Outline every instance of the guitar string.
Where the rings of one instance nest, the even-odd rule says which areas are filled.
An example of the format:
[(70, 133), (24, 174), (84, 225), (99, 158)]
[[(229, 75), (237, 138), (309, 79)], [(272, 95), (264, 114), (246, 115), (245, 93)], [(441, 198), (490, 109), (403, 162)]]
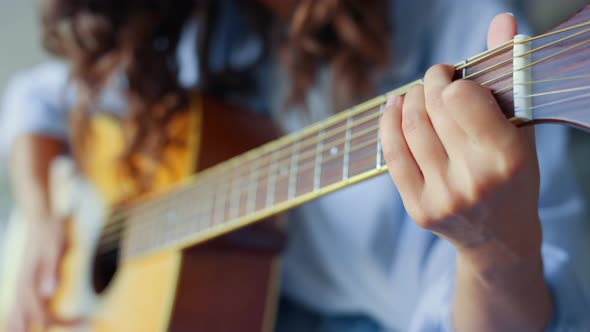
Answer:
[[(171, 231), (174, 236), (174, 241), (180, 241), (183, 237), (209, 229), (217, 225), (229, 223), (233, 221), (249, 214), (249, 212), (241, 213), (241, 209), (237, 207), (237, 213), (234, 217), (229, 216), (232, 210), (228, 206), (228, 201), (226, 200), (219, 206), (208, 207), (204, 209), (195, 209), (189, 219), (192, 220), (204, 215), (209, 216), (208, 222), (202, 228), (203, 218), (198, 222), (198, 226), (193, 233), (188, 234)], [(98, 250), (98, 254), (103, 254), (108, 253), (118, 248), (120, 239), (120, 230), (114, 229), (114, 233), (109, 236), (105, 236), (101, 237), (100, 246)], [(590, 99), (590, 93), (589, 93), (534, 106), (528, 109), (533, 109), (566, 102), (588, 97)], [(376, 136), (357, 146), (356, 150), (360, 150), (367, 147), (370, 147), (379, 140)], [(333, 166), (331, 162), (337, 158), (343, 156), (343, 152), (326, 160), (328, 163), (328, 167)], [(220, 221), (215, 220), (216, 211), (220, 208), (222, 212)], [(273, 208), (266, 205), (259, 209), (255, 209), (254, 212), (258, 212)], [(283, 200), (279, 200), (278, 203), (289, 201), (288, 197)], [(341, 172), (340, 164), (336, 164), (338, 172)], [(343, 180), (339, 175), (335, 183)], [(310, 190), (298, 195), (301, 195), (306, 193), (313, 192), (313, 189)], [(374, 130), (375, 135), (378, 131), (377, 127)], [(144, 230), (147, 225), (142, 223)], [(308, 167), (302, 167), (304, 172)], [(124, 222), (117, 226), (124, 226)], [(239, 196), (243, 193), (242, 189)], [(170, 228), (162, 229), (164, 231)], [(354, 160), (351, 164), (354, 165)]]
[[(517, 69), (520, 70), (525, 69), (554, 57), (562, 53), (566, 52), (590, 42), (590, 41), (584, 41), (586, 42), (579, 43), (568, 48), (560, 51), (554, 54), (538, 60), (527, 66)], [(342, 134), (345, 126), (340, 126), (327, 132), (323, 138), (324, 142), (328, 138), (335, 136), (335, 134)], [(302, 145), (302, 149), (319, 144), (316, 137), (309, 137), (302, 141), (307, 143)], [(500, 75), (481, 84), (486, 85), (505, 77), (507, 77), (514, 73), (512, 70)], [(590, 32), (590, 29), (588, 29), (565, 38), (561, 38), (558, 42), (562, 42), (570, 38), (578, 37), (580, 33), (585, 33)], [(477, 72), (466, 76), (466, 78), (472, 78), (484, 72), (484, 69)], [(527, 54), (543, 49), (547, 46), (546, 45), (533, 49), (526, 53)], [(283, 161), (287, 162), (290, 156), (286, 154), (285, 158), (279, 159), (279, 163)], [(287, 145), (279, 148), (279, 154), (284, 148), (288, 148), (291, 145)], [(496, 68), (496, 64), (487, 68)], [(353, 126), (357, 126), (361, 123), (353, 123)], [(330, 146), (324, 150), (332, 149), (332, 146)], [(265, 156), (267, 161), (271, 156)], [(512, 57), (508, 60), (512, 61)], [(261, 166), (266, 168), (266, 165)], [(364, 111), (370, 111), (370, 109)], [(345, 120), (340, 122), (346, 122)], [(366, 121), (361, 121), (362, 123)]]
[[(541, 39), (550, 37), (559, 34), (582, 28), (588, 26), (590, 26), (590, 22), (586, 22), (559, 29), (542, 34), (532, 37), (527, 38), (521, 41), (515, 42), (517, 41), (511, 40), (507, 41), (494, 49), (487, 50), (481, 53), (470, 58), (465, 62), (458, 65), (456, 69), (461, 70), (469, 67), (473, 65), (473, 62), (480, 63), (510, 49), (516, 44), (523, 44), (532, 42)], [(562, 40), (563, 41), (573, 38), (571, 34)], [(527, 55), (534, 50), (531, 50), (526, 53)]]
[[(519, 85), (531, 85), (539, 83), (548, 83), (579, 79), (590, 78), (590, 75), (574, 75), (576, 76), (565, 77), (561, 78), (547, 79), (532, 81), (519, 83)], [(512, 84), (509, 85), (501, 89), (494, 91), (493, 94), (499, 94), (513, 88), (515, 86)]]
[(471, 66), (473, 61), (478, 61), (478, 63), (486, 60), (513, 47), (516, 44), (523, 44), (549, 37), (581, 28), (585, 27), (590, 25), (590, 22), (583, 23), (577, 24), (570, 26), (555, 30), (536, 36), (527, 38), (521, 41), (516, 42), (512, 40), (507, 41), (499, 45), (497, 48), (488, 50), (485, 51), (468, 59), (465, 63), (460, 64), (457, 68), (457, 70), (461, 70), (470, 66)]
[[(221, 219), (219, 222), (215, 221), (213, 216), (210, 217), (210, 221), (206, 227), (198, 227), (197, 232), (205, 230), (220, 224), (231, 222), (231, 221), (244, 216), (238, 206), (238, 216), (227, 218), (225, 217), (231, 213), (228, 207), (228, 201), (224, 200), (221, 205), (202, 209), (195, 209), (191, 217), (195, 217), (203, 215), (211, 215), (220, 208), (222, 209)], [(119, 229), (110, 229), (111, 233), (110, 236), (101, 236), (101, 248), (100, 253), (105, 253), (110, 251), (117, 247), (120, 239)], [(587, 97), (590, 97), (590, 93), (582, 95), (563, 99), (552, 102), (534, 106), (529, 109), (533, 109), (574, 100)], [(365, 142), (353, 150), (359, 150), (370, 146), (378, 142), (376, 137)], [(340, 153), (329, 157), (326, 161), (328, 167), (330, 167), (333, 161), (337, 158), (341, 157), (344, 153)], [(301, 168), (301, 173), (314, 166), (311, 162)], [(254, 211), (255, 212), (262, 211), (266, 209), (272, 208), (272, 206), (265, 206)], [(241, 189), (238, 197), (250, 190)], [(120, 222), (116, 228), (121, 228), (124, 226), (124, 222)], [(372, 133), (377, 134), (379, 128), (375, 127)], [(340, 171), (340, 165), (339, 163), (335, 165), (338, 166), (338, 171)], [(288, 197), (286, 200), (281, 200), (280, 203), (289, 200)], [(143, 228), (145, 228), (145, 223), (142, 223)], [(339, 178), (337, 182), (343, 180)]]
[[(523, 57), (533, 53), (538, 52), (548, 47), (555, 45), (584, 34), (590, 32), (590, 28), (578, 32), (569, 36), (559, 39), (543, 45), (530, 50), (518, 56)], [(470, 79), (481, 74), (483, 74), (503, 65), (512, 63), (514, 57), (510, 57), (495, 64), (468, 75), (463, 79)], [(528, 67), (523, 67), (518, 70), (526, 69)]]
[[(572, 90), (566, 90), (568, 91), (563, 91), (566, 92), (572, 92)], [(336, 157), (340, 157), (338, 156), (336, 156), (331, 159), (335, 159)], [(243, 190), (241, 190), (240, 193), (241, 196)], [(302, 167), (302, 169), (304, 169), (307, 167)], [(227, 205), (227, 204), (228, 203), (224, 204)], [(580, 89), (575, 89), (578, 90)], [(372, 143), (375, 141), (371, 142)], [(341, 154), (340, 155), (341, 157)]]
[[(580, 46), (578, 45), (580, 44), (576, 45), (574, 46)], [(337, 144), (332, 144), (335, 145), (339, 145)], [(240, 193), (241, 195), (241, 190)], [(305, 168), (304, 166), (303, 168)], [(572, 48), (573, 48), (573, 47), (572, 46)], [(366, 120), (365, 119), (365, 121), (366, 121)], [(331, 148), (331, 147), (330, 146), (330, 148)]]
[[(561, 50), (555, 53), (545, 57), (532, 62), (527, 65), (517, 69), (518, 71), (530, 68), (540, 63), (555, 57), (559, 55), (584, 45), (590, 43), (590, 39), (584, 41)], [(508, 78), (514, 73), (514, 69), (513, 69), (505, 73), (496, 77), (483, 82), (482, 85), (490, 84), (496, 81), (500, 80), (504, 78)]]
[[(324, 140), (334, 135), (332, 134), (340, 134), (342, 129), (343, 128), (333, 128), (329, 133), (325, 135)], [(310, 146), (317, 144), (313, 137), (309, 137), (303, 141), (309, 144), (304, 144), (303, 149)], [(492, 79), (481, 84), (483, 85), (488, 84), (501, 78), (512, 74), (512, 71), (509, 71), (504, 74)], [(589, 24), (581, 24), (576, 26), (559, 30), (548, 35), (551, 35), (588, 25)], [(580, 32), (576, 33), (570, 36), (560, 39), (559, 42), (563, 42), (569, 38), (573, 38), (581, 34), (590, 31), (590, 29)], [(485, 69), (469, 75), (465, 78), (471, 78), (475, 76), (485, 72)], [(546, 45), (541, 47), (534, 49), (525, 54), (531, 53), (537, 51), (546, 47)], [(286, 143), (286, 146), (281, 147), (279, 150), (279, 154), (286, 147), (290, 147)], [(550, 56), (540, 60), (536, 63), (552, 58)], [(284, 160), (286, 161), (289, 157), (287, 154), (284, 159), (280, 159), (280, 163)], [(496, 64), (487, 68), (488, 70), (491, 68), (496, 68)], [(581, 44), (573, 45), (572, 49), (576, 47), (581, 46)], [(534, 38), (530, 38), (530, 40), (541, 38), (540, 36)], [(265, 159), (268, 160), (271, 156), (265, 156)], [(467, 68), (464, 66), (459, 66), (456, 68)], [(471, 63), (468, 65), (473, 65), (477, 63)], [(512, 45), (515, 43), (506, 42)], [(521, 42), (522, 43), (526, 42), (526, 40)], [(499, 53), (497, 51), (492, 53)], [(503, 48), (509, 48), (508, 46)], [(567, 49), (563, 51), (571, 50)], [(528, 68), (524, 67), (520, 69)], [(553, 42), (549, 44), (556, 43)], [(265, 165), (261, 167), (265, 167)]]
[[(198, 226), (195, 231), (198, 232), (223, 224), (242, 217), (249, 213), (243, 214), (239, 208), (237, 217), (226, 218), (230, 212), (227, 200), (226, 201), (221, 205), (214, 204), (208, 206), (204, 209), (201, 208), (193, 209), (191, 213), (186, 219), (196, 221), (189, 224), (185, 223), (185, 227), (193, 227)], [(99, 253), (104, 253), (109, 252), (118, 247), (120, 236), (116, 233), (112, 233), (101, 236), (100, 247)], [(364, 158), (357, 159), (353, 159), (350, 164), (353, 169), (359, 164), (365, 167), (357, 174), (361, 174), (365, 171), (375, 167), (372, 154), (365, 154)], [(377, 136), (364, 143), (364, 148), (373, 146), (377, 141)], [(157, 224), (150, 222), (139, 224), (139, 227), (144, 229), (147, 227), (157, 225)], [(256, 208), (254, 212), (258, 212), (273, 208), (274, 207), (265, 205), (259, 208)], [(158, 234), (162, 240), (164, 235), (160, 231), (165, 231), (165, 229), (153, 231), (153, 228), (151, 234)], [(223, 213), (220, 221), (215, 217), (221, 207)], [(335, 183), (342, 181), (340, 174), (340, 168), (338, 167), (339, 174), (337, 178), (333, 177)], [(310, 178), (306, 186), (311, 188), (312, 179)], [(197, 220), (196, 217), (206, 216), (205, 222), (201, 219)], [(276, 202), (286, 202), (293, 198), (287, 198)], [(305, 192), (306, 193), (315, 191), (312, 188)], [(179, 234), (175, 234), (175, 240), (178, 240)], [(117, 224), (122, 228), (125, 225), (122, 223)], [(368, 164), (366, 157), (370, 157), (370, 161)], [(191, 235), (195, 233), (188, 234), (182, 233), (180, 235)], [(179, 225), (182, 221), (174, 223)], [(366, 167), (369, 163), (371, 167)], [(117, 229), (110, 229), (114, 231)], [(305, 193), (299, 193), (301, 195)]]
[[(219, 222), (215, 221), (213, 215), (215, 214), (214, 209), (216, 212), (217, 207), (201, 210), (203, 209), (196, 209), (191, 216), (192, 218), (200, 216), (202, 212), (207, 212), (204, 214), (210, 216), (209, 221), (205, 227), (201, 227), (202, 221), (199, 222), (199, 227), (193, 231), (199, 233), (200, 232), (211, 228), (217, 225), (228, 223), (240, 218), (248, 214), (240, 214), (239, 206), (236, 217), (224, 218), (231, 213), (228, 209), (227, 200), (221, 206), (223, 213)], [(112, 236), (106, 237), (101, 237), (100, 246), (98, 250), (98, 254), (105, 254), (111, 252), (119, 247), (120, 234), (112, 234)], [(531, 107), (531, 109), (537, 108), (549, 105), (561, 103), (587, 97), (590, 97), (590, 93), (556, 101)], [(357, 149), (361, 149), (372, 145), (377, 142), (377, 138), (374, 138), (367, 141), (360, 147)], [(183, 234), (179, 237), (176, 231), (173, 233), (175, 241), (182, 240), (182, 235), (186, 235), (188, 234)], [(272, 206), (265, 206), (260, 209), (257, 209), (253, 212), (257, 212), (272, 208)], [(289, 200), (289, 198), (286, 199), (279, 202), (284, 202)], [(339, 178), (335, 183), (343, 180)], [(122, 222), (120, 226), (125, 226)], [(143, 229), (147, 225), (143, 224)], [(375, 133), (379, 130), (375, 129)]]
[(553, 90), (537, 93), (530, 94), (521, 96), (516, 96), (513, 98), (524, 98), (537, 97), (550, 95), (566, 93), (582, 91), (590, 89), (590, 85), (585, 85), (587, 86), (583, 86), (574, 88), (570, 88), (558, 90)]
[(532, 110), (548, 106), (560, 104), (576, 100), (585, 98), (590, 97), (590, 93), (586, 93), (588, 94), (584, 94), (580, 95), (553, 101), (542, 104), (536, 105), (529, 108), (528, 109), (528, 110)]
[[(340, 139), (327, 145), (320, 153), (324, 153), (341, 144), (344, 140)], [(279, 158), (277, 169), (283, 169), (290, 160), (290, 155), (286, 155), (285, 158)], [(318, 144), (314, 137), (309, 137), (303, 141), (308, 144), (303, 144), (304, 148), (314, 146), (312, 145)], [(357, 126), (366, 122), (373, 119), (379, 115), (378, 113), (371, 114), (373, 115), (366, 116), (359, 121), (355, 125)], [(342, 133), (342, 128), (338, 127), (332, 129), (324, 140), (327, 140), (327, 138), (335, 136), (334, 134)], [(310, 150), (302, 155), (302, 159), (312, 156), (316, 152)], [(278, 150), (279, 155), (284, 149), (292, 147), (292, 145), (287, 146), (283, 146)], [(363, 131), (355, 134), (353, 138), (363, 135)], [(263, 172), (262, 175), (252, 181), (258, 181), (261, 177), (265, 177)], [(550, 59), (550, 55), (549, 57), (544, 58), (536, 62), (538, 63), (542, 60)], [(269, 165), (263, 165), (262, 168), (267, 168)], [(227, 179), (228, 182), (236, 180), (234, 179)], [(244, 183), (239, 182), (240, 186)], [(269, 158), (267, 155), (265, 159)], [(536, 83), (534, 82), (527, 82), (530, 83)], [(250, 163), (250, 160), (246, 161)], [(219, 185), (223, 183), (218, 183)], [(227, 177), (224, 177), (225, 180)]]
[[(224, 201), (220, 207), (210, 207), (203, 209), (196, 209), (193, 213), (192, 217), (196, 217), (202, 215), (202, 214), (209, 215), (211, 220), (205, 228), (199, 227), (198, 232), (209, 228), (221, 223), (232, 222), (230, 221), (244, 216), (238, 206), (238, 214), (234, 217), (227, 218), (225, 217), (231, 213), (228, 207), (228, 202)], [(365, 135), (374, 134), (367, 140), (359, 145), (355, 145), (351, 150), (354, 151), (358, 151), (371, 146), (377, 142), (377, 138), (378, 126), (367, 128)], [(114, 236), (109, 238), (104, 236), (101, 240), (103, 247), (108, 249), (103, 250), (107, 252), (113, 248), (109, 245), (117, 242), (118, 239), (117, 234), (110, 234)], [(583, 94), (585, 95), (559, 100), (551, 103), (543, 104), (533, 107), (532, 108), (542, 107), (551, 104), (555, 104), (561, 102), (565, 102), (590, 96), (590, 94)], [(327, 167), (333, 167), (333, 161), (341, 157), (345, 154), (343, 152), (327, 157), (323, 163), (327, 163)], [(220, 222), (216, 222), (211, 212), (213, 210), (217, 210), (221, 207), (223, 213)], [(314, 167), (314, 163), (307, 163), (300, 167), (302, 173), (311, 168)], [(238, 197), (245, 193), (248, 193), (251, 188), (248, 186), (241, 186), (240, 192)], [(558, 91), (563, 93), (580, 91), (583, 89), (566, 89)], [(258, 209), (254, 212), (270, 208), (272, 206), (265, 206)], [(337, 169), (340, 172), (340, 163), (336, 163)], [(529, 95), (532, 96), (537, 96), (540, 94)], [(342, 181), (342, 179), (338, 177), (338, 181)], [(282, 200), (280, 202), (288, 200), (289, 198)], [(586, 91), (590, 86), (585, 88)]]
[[(579, 96), (572, 98), (565, 99), (558, 101), (557, 101), (553, 103), (563, 102), (574, 99), (579, 98), (590, 96), (590, 94), (584, 94), (586, 95)], [(374, 143), (376, 142), (376, 138), (374, 138), (368, 141), (362, 146), (357, 147), (357, 149), (359, 149)], [(580, 89), (565, 89), (560, 91), (564, 92), (574, 92), (582, 90)], [(229, 213), (225, 207), (228, 204), (226, 203), (224, 207), (224, 215)], [(342, 156), (342, 153), (338, 155), (333, 157), (332, 159), (334, 159)], [(203, 209), (199, 209), (196, 215), (200, 215)], [(212, 227), (219, 223), (216, 223), (210, 224), (208, 226)], [(234, 218), (237, 218), (244, 216), (240, 214), (239, 214), (239, 215)], [(536, 106), (538, 107), (545, 106), (547, 104), (543, 104), (543, 105)], [(198, 231), (202, 230), (200, 227)], [(341, 164), (337, 164), (338, 167)], [(225, 220), (221, 222), (226, 222), (226, 220)], [(530, 95), (533, 96), (535, 95)], [(269, 207), (264, 207), (267, 208)]]
[[(371, 146), (377, 142), (377, 137), (375, 134), (379, 128), (371, 126), (371, 130), (366, 132), (365, 135), (374, 134), (369, 136), (369, 140), (366, 140), (362, 143), (350, 149), (351, 154)], [(250, 183), (246, 186), (242, 186), (240, 190), (240, 194), (248, 193), (252, 186), (264, 186), (268, 178), (265, 178), (262, 183)], [(322, 164), (327, 164), (325, 168), (330, 168), (334, 166), (328, 163), (333, 161), (343, 156), (343, 152), (330, 156), (323, 161)], [(300, 171), (296, 173), (300, 175), (304, 172), (311, 169), (315, 166), (314, 163), (307, 163), (300, 166)], [(217, 210), (220, 206), (215, 206), (195, 211), (195, 213), (200, 214), (203, 212), (209, 212)], [(113, 230), (108, 231), (106, 226), (102, 233), (106, 236), (101, 236), (102, 239), (106, 238), (108, 235), (112, 235), (116, 236), (118, 234), (112, 234)], [(221, 206), (226, 212), (228, 204), (228, 200), (224, 200), (221, 205)], [(350, 164), (354, 167), (354, 162), (359, 160), (353, 158)], [(230, 189), (228, 185), (224, 187), (226, 193)], [(229, 181), (225, 181), (224, 186), (232, 182)], [(262, 209), (269, 208), (266, 204)], [(110, 229), (116, 224), (112, 223)], [(119, 227), (123, 223), (117, 223)], [(281, 175), (281, 177), (285, 177), (288, 175)], [(209, 218), (214, 219), (214, 215)], [(281, 179), (274, 182), (282, 181)], [(341, 166), (338, 162), (337, 166)], [(256, 193), (256, 197), (258, 197), (258, 193)], [(343, 180), (340, 177), (339, 180)], [(226, 222), (227, 220), (222, 221)]]
[[(589, 23), (579, 24), (580, 25), (570, 27), (553, 32), (552, 33), (531, 38), (530, 38), (520, 43), (524, 43), (530, 40), (535, 40), (566, 31), (569, 31), (583, 26), (587, 26), (590, 22)], [(576, 33), (577, 34), (560, 39), (559, 42), (563, 42), (564, 41), (575, 37), (587, 32), (586, 29), (585, 31)], [(458, 69), (462, 68), (466, 68), (471, 65), (472, 66), (478, 63), (473, 62), (466, 65), (462, 65), (455, 67)], [(509, 49), (515, 43), (511, 42), (507, 42), (504, 49)], [(573, 47), (569, 48), (565, 51), (578, 47), (585, 43), (585, 42), (577, 44)], [(547, 47), (548, 46), (543, 46), (536, 49), (530, 51), (531, 53)], [(501, 53), (501, 51), (495, 50), (491, 50), (487, 53), (492, 53), (491, 51), (497, 53)], [(552, 57), (557, 55), (553, 55), (547, 58)], [(563, 52), (558, 52), (558, 54), (563, 53)], [(473, 77), (475, 73), (470, 76)], [(553, 42), (554, 45), (557, 42)], [(509, 75), (509, 73), (503, 75)], [(530, 82), (531, 84), (536, 82)], [(541, 60), (546, 60), (545, 58)], [(489, 67), (494, 67), (493, 65)], [(482, 56), (479, 57), (482, 58)]]

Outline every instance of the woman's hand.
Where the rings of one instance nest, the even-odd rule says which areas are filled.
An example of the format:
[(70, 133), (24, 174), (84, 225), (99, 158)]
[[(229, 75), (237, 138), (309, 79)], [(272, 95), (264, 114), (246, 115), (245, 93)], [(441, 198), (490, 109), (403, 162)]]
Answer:
[[(518, 129), (506, 119), (489, 89), (467, 80), (451, 81), (455, 70), (452, 66), (438, 65), (428, 69), (423, 84), (411, 88), (403, 99), (397, 96), (389, 99), (380, 126), (384, 157), (389, 167), (389, 172), (399, 191), (408, 213), (419, 226), (430, 230), (451, 242), (458, 251), (455, 294), (453, 305), (453, 322), (458, 331), (512, 330), (540, 330), (549, 320), (551, 305), (548, 289), (543, 278), (540, 250), (541, 242), (541, 228), (538, 215), (539, 173), (533, 132), (532, 128)], [(491, 24), (488, 43), (492, 47), (512, 38), (516, 31), (514, 19), (511, 15), (498, 15)]]
[(21, 332), (36, 330), (43, 330), (53, 325), (68, 325), (72, 323), (58, 318), (51, 312), (49, 302), (55, 294), (59, 283), (59, 271), (67, 246), (65, 230), (65, 224), (61, 219), (54, 218), (40, 222), (27, 222), (26, 233), (26, 247), (16, 291), (17, 296), (11, 311), (10, 319), (8, 323), (8, 331)]
[(48, 136), (38, 135), (24, 135), (16, 139), (11, 153), (10, 164), (11, 177), (18, 209), (23, 217), (26, 245), (16, 290), (17, 297), (14, 302), (9, 318), (7, 331), (18, 332), (37, 330), (53, 325), (70, 325), (77, 324), (79, 320), (69, 321), (59, 319), (50, 311), (49, 302), (58, 288), (61, 263), (67, 248), (66, 223), (60, 218), (52, 217), (51, 200), (49, 193), (49, 170), (53, 161), (64, 151), (65, 142)]
[(479, 250), (489, 245), (500, 245), (507, 255), (528, 256), (538, 251), (541, 239), (540, 228), (538, 217), (539, 175), (532, 130), (518, 129), (504, 117), (490, 90), (474, 82), (465, 80), (452, 81), (454, 70), (452, 66), (438, 65), (429, 69), (424, 79), (424, 85), (418, 85), (410, 89), (403, 101), (400, 97), (391, 97), (381, 122), (381, 134), (385, 160), (388, 164), (390, 174), (399, 190), (408, 213), (419, 226), (430, 230), (449, 240), (461, 251)]

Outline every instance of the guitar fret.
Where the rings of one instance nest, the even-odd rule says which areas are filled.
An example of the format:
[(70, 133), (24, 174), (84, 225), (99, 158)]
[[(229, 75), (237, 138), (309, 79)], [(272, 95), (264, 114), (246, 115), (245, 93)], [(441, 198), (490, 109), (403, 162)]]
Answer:
[[(178, 221), (177, 214), (174, 210), (169, 208), (169, 199), (162, 204), (163, 206), (159, 213), (160, 215), (158, 219), (164, 220), (164, 222), (160, 224), (163, 225), (165, 229), (164, 230), (166, 236), (163, 242), (168, 243), (172, 242), (176, 237)], [(162, 238), (159, 239), (162, 241)]]
[(297, 141), (295, 144), (293, 149), (294, 151), (291, 158), (291, 162), (289, 172), (288, 195), (288, 199), (294, 198), (296, 190), (297, 179), (300, 147), (301, 142)]
[[(232, 173), (234, 172), (230, 172), (230, 177), (233, 177), (230, 187), (231, 187), (230, 192), (229, 213), (229, 220), (237, 218), (238, 214), (240, 190), (239, 186), (241, 177), (238, 170), (237, 175)], [(233, 167), (234, 169), (237, 167)]]
[(187, 189), (182, 189), (184, 190), (177, 191), (172, 194), (174, 204), (176, 207), (170, 207), (172, 208), (176, 208), (177, 210), (180, 221), (180, 225), (182, 228), (181, 234), (185, 234), (192, 231), (191, 224), (189, 221), (190, 209), (191, 204), (189, 195), (187, 197)]
[[(377, 145), (376, 158), (376, 168), (379, 169), (382, 165), (382, 149), (380, 135), (380, 131), (378, 131)], [(382, 115), (384, 112), (384, 103), (381, 103), (379, 107), (379, 113)]]
[(269, 173), (269, 179), (267, 185), (266, 207), (269, 208), (274, 204), (275, 197), (275, 189), (278, 166), (278, 159), (280, 155), (280, 150), (278, 149), (272, 153), (272, 162), (271, 167)]
[(320, 189), (320, 185), (322, 166), (322, 152), (324, 144), (325, 143), (323, 143), (325, 131), (324, 133), (324, 128), (322, 127), (318, 134), (318, 141), (316, 151), (315, 165), (314, 172), (314, 178), (313, 191), (317, 191)]
[(349, 115), (347, 119), (346, 126), (345, 141), (344, 150), (343, 163), (342, 180), (347, 180), (349, 175), (349, 170), (350, 148), (351, 128), (352, 126), (353, 118)]
[(461, 75), (463, 79), (466, 77), (467, 77), (467, 72), (468, 64), (469, 60), (467, 59), (463, 61), (462, 65), (464, 66), (461, 72)]
[(207, 229), (210, 225), (214, 223), (213, 216), (214, 218), (214, 194), (206, 194), (209, 193), (214, 193), (214, 189), (212, 188), (213, 184), (211, 182), (207, 182), (204, 186), (208, 189), (204, 191), (205, 195), (203, 201), (203, 205), (201, 205), (205, 208), (201, 211), (199, 211), (199, 229), (202, 230)]
[(250, 173), (249, 186), (247, 197), (248, 204), (247, 205), (247, 214), (254, 212), (256, 207), (257, 194), (259, 182), (259, 174), (260, 172), (258, 167), (260, 163), (260, 158), (255, 158), (252, 164), (252, 169)]
[(192, 210), (189, 217), (194, 224), (198, 232), (204, 229), (209, 225), (211, 214), (212, 195), (205, 194), (211, 192), (209, 183), (203, 183), (201, 187), (195, 193), (194, 198), (196, 205), (196, 209)]
[(213, 213), (212, 224), (215, 224), (223, 222), (225, 214), (226, 194), (227, 187), (225, 179), (222, 179), (222, 182), (216, 186), (216, 193), (214, 203), (215, 207)]

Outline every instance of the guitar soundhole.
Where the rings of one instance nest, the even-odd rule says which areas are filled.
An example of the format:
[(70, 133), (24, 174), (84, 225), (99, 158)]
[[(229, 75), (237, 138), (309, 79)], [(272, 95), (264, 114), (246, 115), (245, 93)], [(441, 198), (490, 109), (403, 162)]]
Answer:
[(118, 260), (119, 252), (118, 248), (114, 250), (107, 253), (103, 253), (98, 255), (95, 260), (94, 263), (93, 284), (95, 292), (99, 294), (103, 292), (108, 286), (112, 280), (116, 272), (118, 264)]
[(118, 267), (120, 249), (117, 247), (109, 251), (100, 253), (95, 257), (94, 263), (93, 284), (95, 292), (98, 294), (102, 293), (109, 285), (114, 277)]
[(125, 224), (125, 217), (119, 214), (113, 213), (103, 229), (98, 244), (97, 253), (94, 260), (93, 273), (93, 284), (95, 292), (98, 294), (102, 293), (110, 284), (116, 274), (119, 263), (122, 228)]

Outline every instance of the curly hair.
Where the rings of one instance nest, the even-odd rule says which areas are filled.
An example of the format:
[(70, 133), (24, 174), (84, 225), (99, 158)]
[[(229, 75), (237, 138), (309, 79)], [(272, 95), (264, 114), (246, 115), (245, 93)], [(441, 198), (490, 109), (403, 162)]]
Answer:
[[(191, 16), (194, 6), (193, 0), (160, 1), (156, 0), (50, 0), (43, 3), (41, 12), (44, 47), (52, 53), (66, 59), (70, 64), (78, 98), (76, 111), (71, 113), (71, 144), (73, 153), (80, 165), (84, 165), (84, 147), (86, 143), (89, 116), (96, 109), (99, 95), (115, 74), (123, 72), (128, 82), (125, 93), (129, 112), (123, 123), (125, 143), (121, 164), (133, 175), (140, 176), (132, 155), (143, 154), (153, 159), (157, 159), (165, 145), (169, 143), (164, 130), (176, 112), (184, 112), (187, 99), (177, 79), (179, 69), (176, 59), (176, 47), (179, 40), (184, 22)], [(137, 181), (147, 186), (148, 178)]]
[[(128, 115), (123, 121), (125, 146), (120, 162), (132, 173), (142, 178), (132, 156), (142, 155), (159, 162), (163, 148), (170, 143), (165, 129), (175, 114), (187, 110), (187, 96), (178, 80), (179, 65), (176, 56), (176, 49), (185, 23), (194, 17), (200, 26), (197, 43), (199, 66), (199, 89), (208, 94), (223, 95), (223, 91), (246, 89), (253, 86), (251, 73), (234, 71), (229, 66), (224, 70), (214, 72), (208, 67), (210, 47), (219, 14), (220, 0), (44, 0), (41, 13), (44, 45), (51, 53), (63, 57), (70, 63), (72, 76), (77, 88), (77, 106), (71, 117), (71, 139), (73, 154), (82, 166), (89, 118), (96, 109), (98, 98), (113, 76), (118, 73), (125, 73), (128, 83), (125, 93), (129, 110)], [(292, 1), (292, 16), (289, 24), (274, 18), (270, 10), (257, 0), (247, 0), (235, 2), (255, 32), (261, 34), (267, 54), (274, 45), (269, 31), (278, 31), (281, 39), (281, 60), (288, 70), (292, 82), (290, 96), (285, 104), (303, 104), (305, 94), (315, 81), (318, 68), (325, 65), (333, 67), (332, 97), (334, 108), (339, 109), (372, 93), (372, 75), (388, 62), (388, 32), (385, 0), (369, 0), (361, 2), (353, 0)], [(149, 176), (139, 179), (142, 187), (148, 188), (150, 180)]]
[(315, 81), (318, 68), (326, 65), (332, 68), (332, 87), (331, 95), (333, 110), (341, 110), (370, 96), (375, 90), (373, 76), (389, 64), (389, 31), (387, 2), (383, 0), (358, 1), (354, 0), (301, 0), (294, 9), (286, 40), (282, 57), (291, 78), (291, 92), (286, 104), (301, 104), (306, 93)]

